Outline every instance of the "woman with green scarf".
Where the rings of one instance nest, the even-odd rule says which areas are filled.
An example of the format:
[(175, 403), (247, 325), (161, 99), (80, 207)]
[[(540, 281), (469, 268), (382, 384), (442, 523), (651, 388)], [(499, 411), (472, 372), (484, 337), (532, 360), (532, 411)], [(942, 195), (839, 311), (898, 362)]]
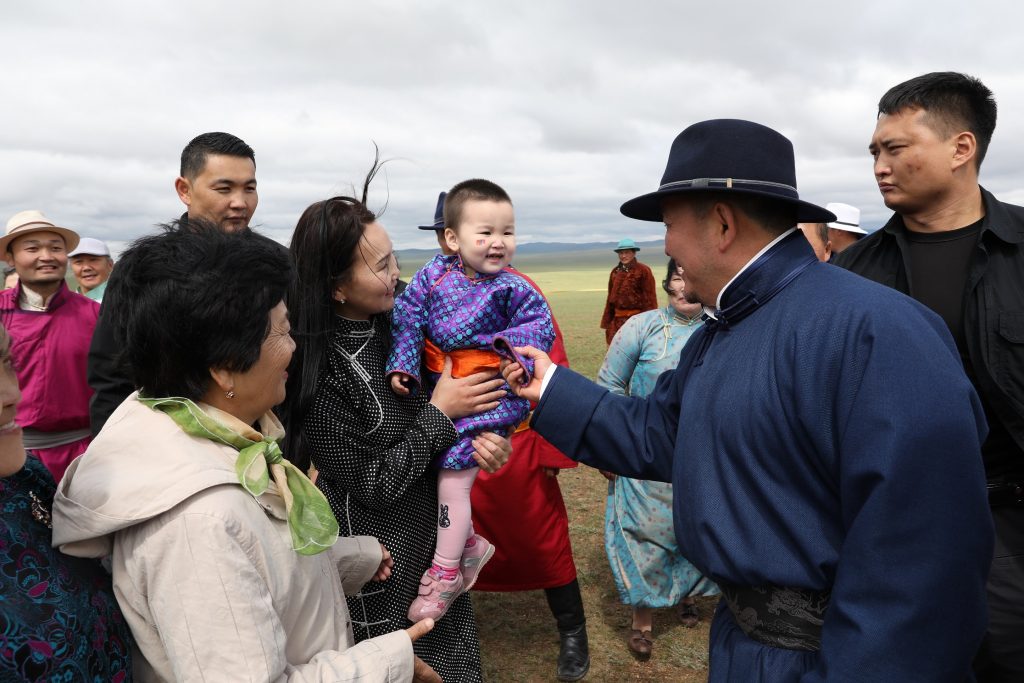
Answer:
[(284, 432), (271, 409), (284, 399), (288, 365), (294, 349), (283, 299), (292, 274), (287, 254), (279, 245), (250, 231), (228, 234), (194, 221), (137, 241), (123, 256), (103, 308), (121, 344), (123, 362), (139, 391), (123, 401), (85, 454), (75, 461), (60, 484), (53, 508), (53, 542), (69, 555), (110, 558), (115, 595), (136, 639), (135, 673), (139, 680), (390, 681), (441, 680), (413, 655), (412, 642), (432, 626), (389, 634), (355, 645), (343, 591), (388, 578), (393, 564), (388, 550), (372, 537), (338, 538), (338, 526), (325, 499), (302, 472), (283, 459), (278, 443)]

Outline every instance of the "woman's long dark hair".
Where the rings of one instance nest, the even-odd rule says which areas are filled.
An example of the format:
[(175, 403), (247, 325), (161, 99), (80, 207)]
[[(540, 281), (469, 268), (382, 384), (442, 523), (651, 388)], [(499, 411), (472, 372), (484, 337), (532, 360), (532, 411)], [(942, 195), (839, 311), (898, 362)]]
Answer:
[(325, 370), (329, 343), (334, 324), (335, 308), (334, 289), (349, 278), (365, 228), (377, 219), (377, 215), (366, 207), (369, 185), (382, 167), (378, 151), (373, 164), (363, 183), (361, 198), (337, 196), (311, 204), (301, 215), (292, 237), (290, 251), (295, 271), (288, 298), (291, 333), (298, 345), (289, 368), (286, 400), (278, 410), (287, 431), (283, 447), (285, 456), (300, 468), (308, 469), (310, 458), (302, 425), (314, 401), (319, 378)]

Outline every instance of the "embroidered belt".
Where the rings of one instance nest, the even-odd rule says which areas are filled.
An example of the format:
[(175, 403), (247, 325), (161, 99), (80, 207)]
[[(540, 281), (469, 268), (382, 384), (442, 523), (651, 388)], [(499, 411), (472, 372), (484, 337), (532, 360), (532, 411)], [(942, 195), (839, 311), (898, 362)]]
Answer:
[(830, 592), (773, 586), (750, 587), (727, 584), (720, 581), (718, 583), (725, 601), (740, 629), (750, 638), (766, 645), (791, 650), (820, 651), (823, 621), (830, 599)]
[(482, 372), (497, 374), (500, 370), (501, 357), (494, 351), (475, 349), (457, 349), (446, 353), (428, 339), (424, 340), (424, 361), (427, 369), (432, 372), (439, 373), (443, 371), (446, 354), (452, 358), (452, 376), (459, 378)]
[(50, 448), (70, 444), (88, 437), (92, 434), (89, 428), (58, 432), (47, 432), (23, 427), (23, 442), (26, 450)]

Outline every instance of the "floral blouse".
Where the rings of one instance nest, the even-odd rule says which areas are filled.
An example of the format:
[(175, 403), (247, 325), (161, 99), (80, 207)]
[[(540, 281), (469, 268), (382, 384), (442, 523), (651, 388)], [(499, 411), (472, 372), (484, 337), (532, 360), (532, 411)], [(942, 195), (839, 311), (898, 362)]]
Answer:
[(98, 562), (65, 555), (51, 546), (50, 508), (55, 492), (54, 480), (39, 460), (29, 454), (22, 470), (0, 481), (0, 681), (128, 681), (132, 679), (131, 660), (132, 638), (111, 589), (111, 578)]

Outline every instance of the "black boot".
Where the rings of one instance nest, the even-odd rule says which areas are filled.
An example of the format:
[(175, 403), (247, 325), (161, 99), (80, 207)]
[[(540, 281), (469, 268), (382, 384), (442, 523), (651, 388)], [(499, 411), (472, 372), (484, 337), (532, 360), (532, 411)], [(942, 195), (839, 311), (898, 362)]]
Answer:
[(578, 581), (574, 579), (571, 583), (561, 587), (544, 589), (552, 613), (556, 620), (560, 638), (560, 649), (557, 664), (557, 676), (559, 681), (578, 681), (587, 674), (590, 664), (589, 651), (584, 612)]

